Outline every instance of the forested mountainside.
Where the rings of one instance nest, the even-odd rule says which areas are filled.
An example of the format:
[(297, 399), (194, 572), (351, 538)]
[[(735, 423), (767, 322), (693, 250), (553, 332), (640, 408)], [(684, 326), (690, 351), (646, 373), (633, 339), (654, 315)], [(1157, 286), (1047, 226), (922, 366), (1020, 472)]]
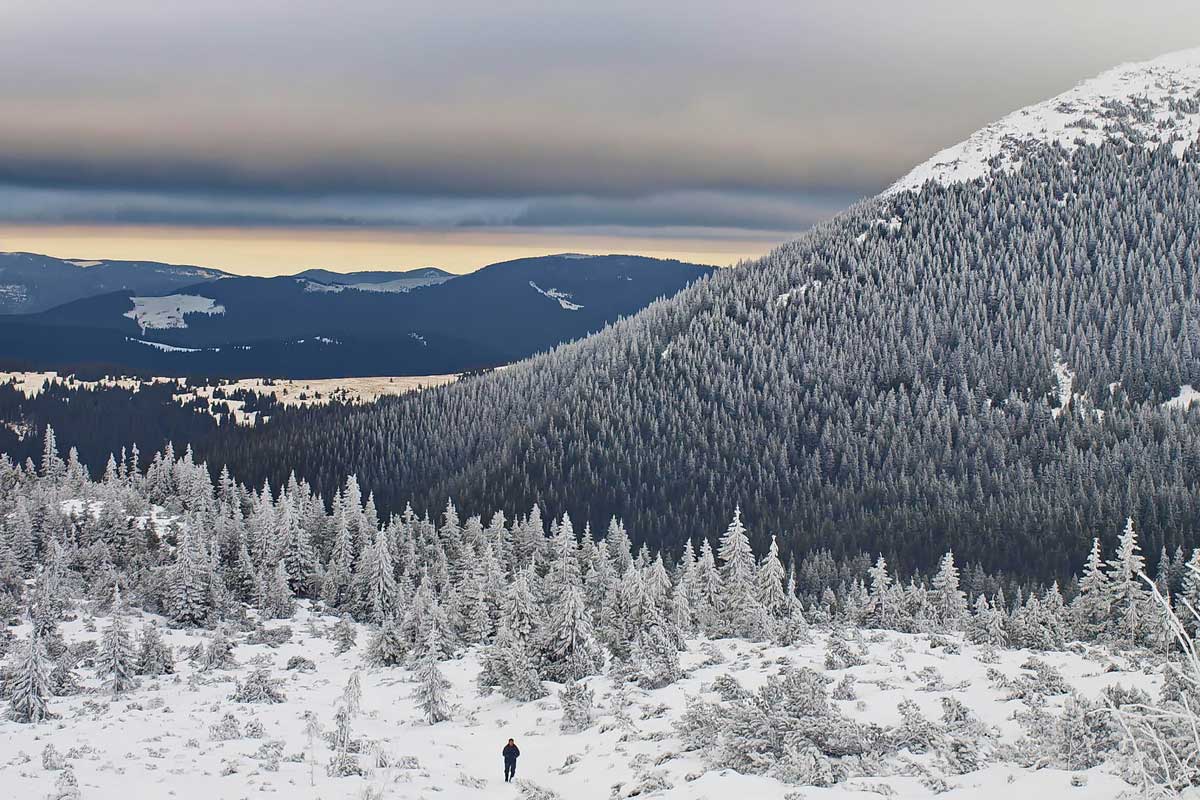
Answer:
[(904, 567), (928, 565), (946, 548), (990, 568), (1050, 577), (1071, 569), (1093, 535), (1114, 536), (1127, 514), (1139, 518), (1149, 551), (1194, 542), (1200, 519), (1199, 420), (1183, 404), (1163, 405), (1188, 384), (1200, 385), (1197, 290), (1200, 255), (1200, 164), (1195, 144), (1178, 154), (1116, 138), (1099, 145), (1024, 147), (1020, 169), (997, 171), (985, 181), (933, 184), (866, 202), (758, 261), (713, 277), (598, 335), (485, 378), (363, 408), (293, 415), (267, 430), (227, 432), (205, 455), (251, 480), (282, 480), (292, 468), (325, 491), (352, 471), (385, 509), (412, 499), (418, 508), (436, 508), (452, 495), (473, 506), (519, 509), (539, 502), (595, 524), (615, 512), (655, 546), (678, 547), (694, 528), (706, 528), (739, 502), (754, 530), (779, 534), (786, 550), (883, 551)]

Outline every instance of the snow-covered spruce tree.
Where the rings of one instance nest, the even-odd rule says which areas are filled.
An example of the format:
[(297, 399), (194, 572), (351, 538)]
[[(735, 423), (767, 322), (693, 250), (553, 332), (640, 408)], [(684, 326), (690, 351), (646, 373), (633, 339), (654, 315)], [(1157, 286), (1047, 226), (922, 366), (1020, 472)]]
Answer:
[(533, 660), (532, 640), (534, 628), (534, 605), (529, 586), (529, 572), (520, 569), (506, 590), (501, 615), (500, 628), (493, 643), (487, 648), (477, 683), (481, 692), (485, 694), (496, 688), (509, 699), (525, 702), (544, 697), (546, 693)]
[(398, 626), (394, 620), (389, 618), (385, 620), (379, 629), (371, 639), (365, 657), (367, 664), (374, 667), (391, 667), (403, 665), (410, 649), (408, 643), (401, 637)]
[(359, 613), (362, 619), (379, 625), (386, 619), (397, 615), (399, 607), (399, 598), (391, 552), (385, 531), (376, 530), (370, 546), (363, 553), (358, 563), (358, 571), (355, 577), (356, 588), (359, 596)]
[(362, 690), (361, 677), (359, 671), (355, 670), (349, 679), (343, 691), (342, 698), (342, 704), (351, 718), (355, 717), (361, 712), (362, 696)]
[(1092, 545), (1083, 574), (1078, 585), (1078, 592), (1070, 606), (1074, 637), (1083, 640), (1091, 640), (1102, 637), (1111, 620), (1109, 605), (1111, 598), (1105, 573), (1100, 538), (1093, 538)]
[(333, 517), (335, 530), (332, 550), (321, 588), (321, 597), (329, 607), (338, 610), (348, 609), (352, 604), (353, 556), (352, 550), (353, 544), (349, 524), (342, 501), (342, 494), (335, 495)]
[(36, 628), (32, 623), (31, 613), (31, 631), (30, 636), (17, 659), (11, 685), (8, 689), (10, 710), (9, 715), (13, 721), (21, 723), (37, 723), (53, 717), (47, 706), (47, 699), (51, 695), (49, 663)]
[(966, 594), (961, 591), (959, 571), (955, 564), (952, 550), (948, 551), (942, 558), (932, 581), (932, 601), (937, 621), (942, 626), (953, 630), (959, 628), (968, 610)]
[(133, 640), (125, 624), (124, 618), (125, 608), (118, 589), (114, 596), (110, 622), (103, 635), (97, 659), (97, 674), (102, 679), (105, 689), (115, 698), (135, 687), (138, 659)]
[(678, 680), (683, 675), (679, 658), (678, 635), (670, 632), (670, 623), (662, 619), (655, 610), (645, 621), (643, 629), (638, 632), (631, 649), (630, 664), (639, 686), (646, 689), (655, 689), (667, 686)]
[(258, 607), (265, 617), (272, 619), (289, 619), (295, 612), (296, 604), (287, 570), (284, 562), (281, 560), (276, 562), (274, 569), (270, 572), (270, 577), (265, 580), (259, 594)]
[(560, 722), (560, 732), (568, 734), (580, 733), (593, 725), (595, 711), (594, 692), (584, 684), (570, 679), (558, 693), (559, 700), (562, 708), (562, 718)]
[(335, 644), (334, 653), (340, 655), (349, 651), (355, 646), (357, 635), (357, 628), (349, 615), (343, 614), (333, 628), (332, 637)]
[(722, 564), (722, 589), (719, 606), (726, 635), (758, 640), (769, 637), (770, 632), (763, 629), (764, 616), (755, 592), (756, 565), (745, 527), (741, 519), (740, 507), (736, 507), (732, 520), (720, 542), (718, 556)]
[(786, 572), (780, 559), (777, 537), (773, 536), (768, 551), (759, 564), (755, 578), (756, 584), (755, 589), (758, 602), (773, 618), (782, 618), (787, 610), (787, 597), (785, 590)]
[(865, 621), (872, 627), (891, 629), (899, 629), (901, 614), (900, 607), (886, 561), (880, 554), (873, 567), (869, 570), (870, 584), (868, 599), (865, 610)]
[(480, 692), (486, 695), (495, 689), (506, 697), (521, 702), (527, 702), (544, 697), (547, 693), (533, 663), (528, 644), (509, 629), (507, 622), (503, 622), (495, 640), (486, 650), (477, 683)]
[(168, 612), (174, 621), (193, 626), (204, 626), (209, 621), (213, 608), (208, 559), (200, 534), (187, 526), (183, 526), (177, 551), (176, 562), (170, 573), (168, 595), (166, 602)]
[(539, 632), (539, 672), (544, 679), (562, 682), (571, 679), (577, 680), (598, 673), (604, 665), (604, 654), (594, 634), (589, 610), (585, 607), (582, 588), (578, 585), (568, 587), (555, 605), (549, 610), (549, 614)]
[(305, 723), (303, 731), (306, 741), (306, 759), (309, 763), (310, 779), (310, 786), (315, 786), (315, 768), (317, 760), (317, 755), (316, 751), (317, 743), (322, 737), (322, 730), (316, 714), (310, 710), (304, 712), (304, 719)]
[(1108, 569), (1105, 576), (1107, 603), (1112, 620), (1111, 634), (1117, 638), (1133, 644), (1142, 644), (1150, 632), (1156, 613), (1152, 606), (1152, 599), (1140, 577), (1145, 570), (1145, 564), (1132, 518), (1128, 518), (1119, 539), (1117, 550), (1113, 559), (1107, 562)]
[(169, 675), (175, 673), (175, 657), (170, 647), (162, 638), (162, 633), (154, 623), (148, 621), (142, 628), (142, 636), (138, 643), (137, 674), (153, 676), (162, 675)]
[(1177, 603), (1179, 611), (1179, 617), (1188, 633), (1195, 637), (1200, 634), (1200, 547), (1192, 551), (1191, 558), (1186, 564)]
[(335, 714), (335, 729), (333, 733), (332, 752), (330, 760), (327, 766), (327, 774), (331, 777), (351, 777), (365, 774), (352, 748), (351, 717), (344, 707), (339, 707)]
[(415, 673), (416, 685), (413, 697), (424, 719), (431, 725), (451, 719), (451, 715), (448, 695), (450, 684), (441, 672), (438, 664), (441, 652), (441, 647), (438, 641), (438, 630), (434, 627), (429, 627)]

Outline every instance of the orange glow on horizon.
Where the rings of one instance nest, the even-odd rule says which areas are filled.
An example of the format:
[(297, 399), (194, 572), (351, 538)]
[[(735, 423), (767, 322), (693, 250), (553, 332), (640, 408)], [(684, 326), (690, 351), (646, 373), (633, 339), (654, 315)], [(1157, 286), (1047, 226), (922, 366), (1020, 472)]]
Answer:
[(763, 255), (793, 234), (765, 232), (751, 235), (738, 231), (701, 237), (687, 235), (641, 236), (617, 233), (540, 230), (473, 229), (427, 230), (220, 228), (25, 225), (0, 227), (0, 250), (31, 252), (72, 259), (147, 260), (219, 268), (235, 274), (266, 276), (289, 274), (316, 267), (337, 271), (407, 269), (431, 265), (462, 274), (499, 261), (562, 252), (627, 253), (723, 266)]

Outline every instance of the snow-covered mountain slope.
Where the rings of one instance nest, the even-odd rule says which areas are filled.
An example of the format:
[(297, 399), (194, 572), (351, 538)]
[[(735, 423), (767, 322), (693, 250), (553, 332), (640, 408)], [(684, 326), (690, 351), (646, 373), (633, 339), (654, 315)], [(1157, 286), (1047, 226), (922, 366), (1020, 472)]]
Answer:
[(153, 262), (105, 260), (60, 259), (38, 254), (18, 252), (0, 252), (0, 314), (26, 314), (39, 312), (75, 300), (121, 290), (146, 295), (166, 294), (179, 288), (207, 283), (227, 276), (223, 271), (201, 267)]
[(1046, 101), (1023, 108), (978, 131), (963, 142), (943, 150), (896, 182), (887, 193), (919, 189), (927, 180), (946, 184), (983, 178), (995, 170), (1013, 170), (1020, 166), (1029, 147), (1057, 142), (1069, 151), (1082, 144), (1099, 144), (1108, 139), (1121, 139), (1150, 148), (1169, 144), (1177, 155), (1200, 137), (1200, 48), (1171, 53), (1149, 61), (1121, 65)]
[[(554, 683), (549, 697), (524, 704), (494, 694), (481, 698), (474, 682), (480, 670), (480, 651), (472, 650), (440, 665), (450, 684), (452, 719), (429, 726), (412, 699), (416, 676), (410, 668), (367, 668), (363, 658), (372, 632), (361, 624), (352, 650), (338, 655), (329, 634), (337, 619), (300, 609), (293, 619), (265, 622), (267, 629), (289, 628), (277, 647), (253, 642), (253, 634), (234, 634), (236, 668), (207, 671), (182, 659), (185, 652), (210, 640), (213, 632), (162, 628), (163, 639), (177, 653), (176, 675), (140, 679), (140, 686), (114, 701), (83, 668), (84, 694), (50, 700), (58, 719), (33, 728), (0, 719), (0, 785), (6, 798), (48, 798), (66, 770), (73, 772), (85, 800), (190, 800), (275, 796), (298, 800), (361, 798), (476, 800), (497, 797), (551, 800), (603, 800), (647, 796), (669, 800), (733, 798), (851, 800), (874, 797), (1004, 800), (1013, 796), (1115, 798), (1131, 790), (1111, 766), (1073, 772), (1019, 766), (1002, 754), (1027, 734), (1013, 715), (1030, 712), (1019, 687), (1059, 674), (1070, 688), (1091, 696), (1118, 684), (1155, 691), (1161, 678), (1140, 673), (1136, 661), (1089, 646), (1066, 652), (996, 651), (997, 661), (959, 638), (865, 630), (856, 648), (863, 664), (829, 669), (824, 659), (830, 631), (814, 629), (812, 643), (780, 647), (734, 639), (692, 643), (681, 656), (687, 676), (666, 688), (648, 690), (596, 676), (583, 681), (595, 694), (594, 722), (579, 733), (560, 733), (563, 712)], [(703, 750), (687, 750), (676, 727), (692, 696), (717, 701), (714, 680), (753, 691), (786, 668), (808, 668), (845, 687), (831, 703), (851, 720), (883, 726), (902, 726), (914, 710), (933, 727), (952, 709), (964, 714), (962, 734), (978, 742), (988, 757), (980, 767), (959, 774), (946, 761), (944, 743), (926, 748), (914, 743), (881, 769), (864, 761), (863, 770), (832, 787), (796, 786), (767, 776), (708, 769)], [(363, 776), (327, 776), (332, 747), (320, 737), (311, 748), (304, 731), (308, 711), (328, 735), (347, 682), (360, 673), (363, 711), (350, 724)], [(286, 698), (280, 704), (234, 702), (229, 695), (259, 666), (267, 669)], [(109, 620), (81, 618), (60, 627), (69, 644), (99, 640)], [(521, 748), (516, 786), (503, 786), (500, 750), (511, 736)], [(1054, 689), (1041, 710), (1056, 714), (1071, 695)]]

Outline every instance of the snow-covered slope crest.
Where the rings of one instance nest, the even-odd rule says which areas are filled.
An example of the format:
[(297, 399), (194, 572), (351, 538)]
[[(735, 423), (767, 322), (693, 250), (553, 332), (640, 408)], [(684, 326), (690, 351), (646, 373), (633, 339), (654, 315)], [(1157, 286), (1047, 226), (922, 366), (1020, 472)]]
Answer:
[(1177, 156), (1200, 136), (1200, 47), (1168, 54), (1149, 61), (1120, 65), (1047, 101), (1018, 110), (972, 135), (966, 140), (940, 152), (892, 185), (886, 194), (918, 189), (928, 180), (947, 185), (983, 177), (996, 170), (1013, 170), (1020, 166), (1024, 154), (1030, 147), (1057, 142), (1070, 151), (1081, 143), (1095, 145), (1110, 139), (1122, 139), (1151, 148), (1169, 144)]

